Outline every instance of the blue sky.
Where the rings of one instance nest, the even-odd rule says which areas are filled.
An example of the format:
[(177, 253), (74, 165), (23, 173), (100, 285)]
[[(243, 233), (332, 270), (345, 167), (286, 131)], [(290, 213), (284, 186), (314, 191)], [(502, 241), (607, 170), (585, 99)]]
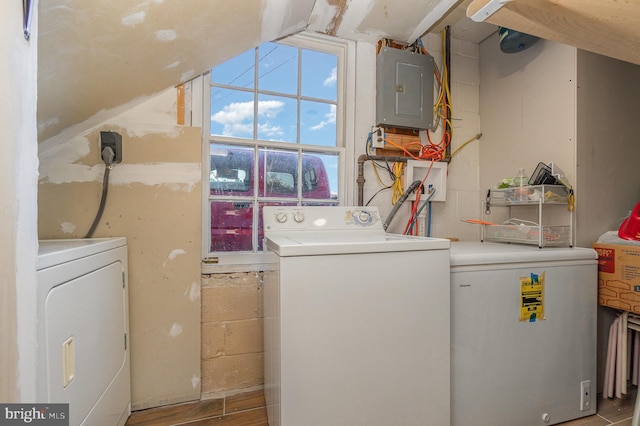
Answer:
[[(257, 134), (255, 139), (296, 143), (298, 139), (298, 102), (297, 93), (300, 86), (300, 118), (299, 141), (304, 145), (336, 146), (337, 57), (333, 55), (269, 42), (260, 46), (258, 50), (258, 90), (270, 92), (258, 94)], [(213, 68), (211, 74), (212, 83), (233, 87), (211, 87), (211, 134), (253, 139), (254, 126), (255, 50), (251, 49)], [(332, 192), (337, 193), (338, 165), (337, 156), (322, 156), (330, 178)], [(298, 82), (298, 66), (302, 77)]]
[[(298, 48), (272, 43), (265, 43), (259, 47), (258, 87), (260, 91), (278, 92), (273, 94), (258, 94), (258, 129), (257, 139), (297, 142), (297, 118), (298, 60), (301, 59), (301, 73), (303, 77), (300, 83), (301, 97), (312, 98), (300, 101), (300, 143), (328, 146), (336, 146), (335, 104), (316, 100), (335, 101), (337, 96), (336, 57), (328, 54), (302, 49), (302, 57), (298, 58)], [(211, 134), (248, 138), (253, 138), (253, 92), (255, 81), (254, 59), (256, 52), (252, 49), (212, 69), (211, 79), (214, 84), (234, 85), (237, 89), (212, 88)], [(289, 98), (278, 94), (294, 96)]]

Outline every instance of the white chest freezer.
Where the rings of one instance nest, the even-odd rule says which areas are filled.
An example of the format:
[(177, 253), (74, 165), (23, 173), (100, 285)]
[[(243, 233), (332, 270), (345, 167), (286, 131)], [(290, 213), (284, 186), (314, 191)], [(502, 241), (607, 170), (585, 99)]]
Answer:
[(486, 425), (499, 426), (526, 426), (555, 424), (596, 413), (596, 331), (597, 299), (597, 256), (594, 250), (583, 248), (545, 248), (495, 243), (460, 243), (452, 243), (451, 252), (452, 353), (452, 426)]
[(91, 239), (45, 240), (39, 241), (37, 306), (38, 324), (37, 329), (38, 351), (37, 403), (69, 403), (69, 425), (114, 426), (124, 425), (130, 413), (130, 358), (128, 341), (129, 323), (127, 265), (127, 248), (125, 238), (97, 238)]
[(265, 246), (277, 262), (276, 279), (265, 278), (264, 294), (265, 326), (265, 393), (270, 426), (381, 426), (448, 425), (450, 418), (449, 240), (385, 234), (377, 209), (360, 207), (264, 207)]

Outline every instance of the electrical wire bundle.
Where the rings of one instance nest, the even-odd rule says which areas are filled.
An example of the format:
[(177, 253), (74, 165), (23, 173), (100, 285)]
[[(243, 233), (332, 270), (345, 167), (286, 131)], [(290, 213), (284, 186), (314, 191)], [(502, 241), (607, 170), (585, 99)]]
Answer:
[[(428, 190), (428, 197), (421, 205), (421, 196), (424, 191), (424, 184), (431, 171), (434, 161), (435, 160), (431, 160), (428, 168), (416, 191), (416, 199), (412, 203), (410, 214), (409, 218), (403, 232), (406, 235), (413, 235), (417, 234), (417, 229), (414, 230), (414, 224), (418, 221), (420, 213), (421, 213), (425, 206), (429, 205), (427, 221), (430, 222), (431, 200), (435, 193), (435, 189), (431, 187)], [(429, 232), (427, 232), (427, 236), (429, 236)]]
[[(442, 71), (434, 66), (434, 80), (437, 85), (437, 99), (434, 105), (434, 122), (431, 128), (435, 130), (441, 129), (441, 138), (435, 142), (431, 131), (426, 130), (427, 142), (423, 145), (422, 141), (416, 141), (404, 146), (398, 144), (384, 137), (384, 143), (401, 151), (403, 156), (416, 160), (426, 160), (430, 162), (427, 172), (416, 187), (414, 181), (403, 194), (401, 179), (402, 170), (397, 162), (393, 167), (387, 162), (383, 165), (373, 162), (375, 173), (383, 187), (370, 198), (367, 205), (382, 191), (388, 189), (393, 189), (392, 203), (394, 208), (388, 222), (399, 208), (398, 203), (402, 204), (407, 197), (409, 192), (415, 192), (416, 196), (411, 207), (410, 216), (404, 229), (404, 234), (417, 234), (418, 228), (416, 224), (424, 208), (428, 207), (426, 222), (426, 235), (430, 237), (431, 219), (431, 201), (435, 194), (435, 189), (430, 187), (425, 191), (425, 182), (431, 170), (434, 161), (448, 161), (470, 142), (481, 137), (481, 133), (476, 135), (465, 142), (450, 154), (450, 146), (453, 134), (449, 63), (450, 59), (449, 32), (448, 27), (441, 32), (442, 52)], [(429, 54), (419, 37), (414, 43), (404, 48), (413, 52), (427, 55)], [(373, 150), (373, 139), (376, 134), (379, 140), (382, 136), (381, 129), (372, 130), (367, 137), (366, 151), (368, 156)], [(387, 170), (392, 180), (392, 184), (385, 184), (378, 173), (377, 167), (382, 167)], [(378, 45), (378, 54), (383, 46), (389, 46), (390, 40), (384, 39)], [(426, 200), (421, 199), (426, 192)]]
[[(398, 168), (385, 160), (384, 163), (372, 161), (374, 173), (382, 188), (372, 195), (368, 201), (363, 205), (368, 206), (374, 198), (380, 193), (385, 190), (396, 188), (399, 182), (401, 186), (401, 178), (402, 168)], [(365, 145), (366, 155), (371, 158), (373, 147), (373, 137), (376, 132), (372, 129), (369, 133)], [(388, 184), (384, 182), (379, 172), (379, 169), (386, 171), (392, 183)], [(394, 200), (397, 200), (395, 196), (394, 194)], [(399, 172), (398, 176), (395, 172)]]
[[(453, 132), (453, 128), (451, 119), (452, 115), (452, 107), (449, 76), (448, 49), (446, 45), (447, 35), (447, 30), (442, 30), (441, 34), (442, 52), (442, 73), (440, 73), (437, 67), (434, 67), (434, 75), (439, 87), (438, 98), (434, 105), (434, 115), (436, 118), (436, 122), (433, 128), (436, 129), (442, 124), (443, 130), (441, 138), (439, 142), (433, 142), (431, 138), (431, 134), (428, 129), (426, 132), (429, 144), (423, 146), (421, 153), (421, 158), (436, 160), (442, 160), (446, 158), (447, 149), (452, 141)], [(428, 54), (420, 38), (415, 43), (421, 53)]]
[[(453, 129), (451, 118), (452, 108), (449, 79), (448, 50), (445, 43), (446, 39), (446, 30), (442, 30), (442, 72), (434, 65), (434, 71), (435, 81), (438, 86), (438, 97), (434, 105), (434, 112), (435, 122), (432, 128), (437, 129), (442, 126), (442, 135), (439, 141), (435, 142), (432, 139), (431, 132), (426, 130), (428, 143), (424, 145), (416, 141), (406, 146), (402, 146), (386, 138), (384, 139), (385, 143), (395, 148), (400, 150), (406, 155), (415, 160), (426, 160), (441, 161), (446, 159), (447, 155), (447, 151), (452, 139)], [(419, 38), (411, 45), (407, 46), (407, 50), (426, 55), (429, 55), (420, 38)], [(418, 153), (417, 155), (408, 150), (409, 147), (415, 147)], [(389, 41), (385, 39), (383, 43), (388, 46)], [(378, 45), (378, 52), (380, 51), (381, 45)]]

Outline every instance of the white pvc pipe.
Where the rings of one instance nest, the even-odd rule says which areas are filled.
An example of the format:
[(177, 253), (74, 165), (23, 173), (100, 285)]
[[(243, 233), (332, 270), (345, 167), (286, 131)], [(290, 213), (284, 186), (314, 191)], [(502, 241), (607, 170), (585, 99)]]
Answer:
[(609, 332), (608, 349), (607, 353), (605, 373), (603, 389), (603, 393), (605, 398), (612, 398), (613, 394), (612, 385), (614, 380), (612, 368), (614, 364), (615, 350), (615, 335), (617, 328), (615, 319), (610, 326)]

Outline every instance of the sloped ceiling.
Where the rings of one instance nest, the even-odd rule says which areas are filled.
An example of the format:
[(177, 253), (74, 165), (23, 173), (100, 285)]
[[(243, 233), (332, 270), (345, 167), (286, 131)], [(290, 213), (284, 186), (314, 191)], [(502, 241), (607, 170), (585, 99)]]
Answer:
[(80, 126), (91, 118), (148, 97), (167, 88), (175, 86), (205, 72), (209, 68), (261, 43), (305, 30), (337, 36), (348, 39), (375, 41), (384, 37), (399, 41), (412, 42), (430, 29), (460, 1), (454, 0), (194, 0), (187, 2), (176, 0), (136, 0), (115, 2), (108, 0), (39, 0), (38, 75), (38, 132), (40, 142), (53, 137), (73, 126)]
[(469, 4), (467, 13), (476, 19), (507, 27), (507, 28), (566, 44), (603, 55), (640, 65), (640, 50), (638, 46), (640, 39), (640, 9), (638, 1), (598, 0), (520, 0), (501, 1), (475, 0)]

